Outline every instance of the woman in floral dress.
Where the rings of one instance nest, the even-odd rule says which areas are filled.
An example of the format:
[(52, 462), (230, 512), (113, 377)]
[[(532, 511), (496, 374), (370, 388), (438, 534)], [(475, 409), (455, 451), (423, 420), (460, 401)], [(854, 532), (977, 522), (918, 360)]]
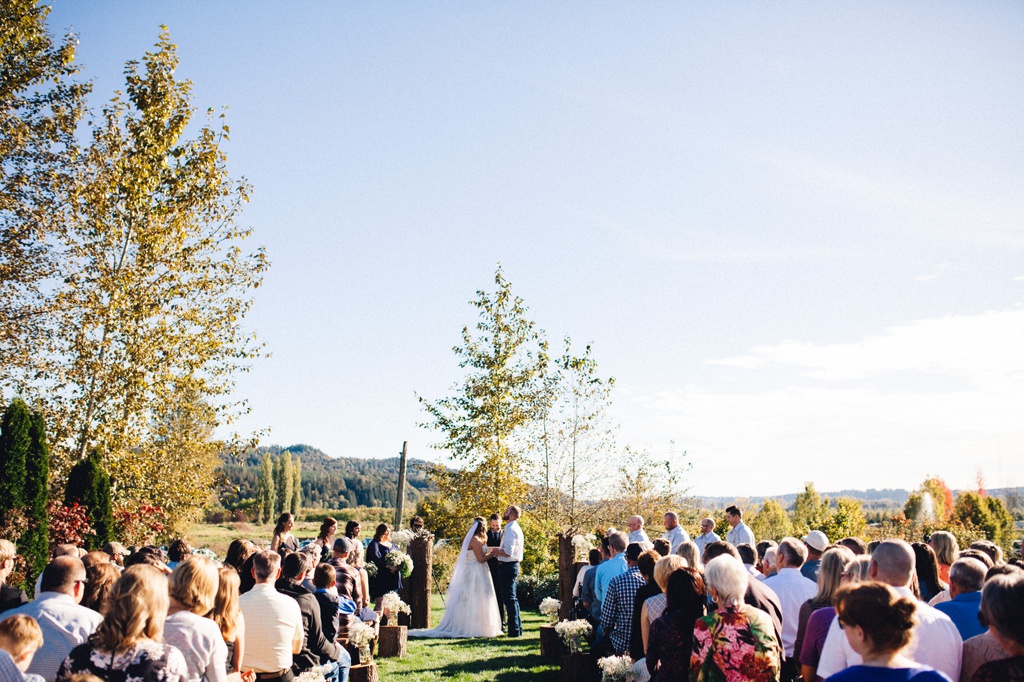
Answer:
[(705, 567), (704, 577), (711, 599), (719, 608), (709, 615), (695, 621), (689, 678), (691, 682), (731, 682), (735, 680), (748, 680), (752, 682), (776, 682), (780, 679), (781, 647), (775, 637), (772, 621), (768, 615), (743, 602), (749, 575), (741, 562), (730, 555), (722, 555), (710, 561)]

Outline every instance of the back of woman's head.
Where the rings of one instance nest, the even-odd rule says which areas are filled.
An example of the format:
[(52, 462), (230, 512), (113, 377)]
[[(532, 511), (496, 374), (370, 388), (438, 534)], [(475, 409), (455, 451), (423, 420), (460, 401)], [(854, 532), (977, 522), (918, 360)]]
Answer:
[(232, 541), (228, 548), (224, 562), (227, 565), (240, 569), (245, 562), (256, 550), (252, 543), (246, 540), (241, 539), (237, 539)]
[(1006, 639), (1014, 641), (1020, 647), (1024, 647), (1024, 619), (1021, 615), (1024, 611), (1024, 573), (1017, 572), (1009, 575), (997, 575), (986, 581), (982, 591), (979, 619), (983, 625), (994, 628)]
[(600, 549), (592, 548), (588, 554), (589, 563), (592, 567), (598, 565), (601, 561), (602, 557)]
[(982, 551), (990, 557), (993, 565), (1000, 565), (1003, 561), (1003, 553), (1001, 548), (990, 540), (984, 539), (973, 542), (968, 549)]
[(227, 641), (233, 641), (239, 619), (239, 606), (240, 578), (238, 572), (230, 566), (221, 566), (218, 570), (218, 585), (213, 610), (209, 616), (220, 628), (223, 638)]
[(111, 589), (104, 618), (90, 639), (97, 647), (106, 651), (117, 652), (131, 648), (142, 639), (161, 640), (168, 607), (168, 581), (161, 571), (149, 565), (140, 564), (127, 568)]
[(744, 596), (748, 585), (749, 575), (741, 561), (730, 554), (724, 554), (711, 559), (704, 567), (704, 578), (708, 591), (715, 590), (718, 594), (717, 601), (723, 607), (736, 606), (743, 602)]
[(849, 549), (840, 546), (828, 550), (822, 555), (817, 582), (818, 590), (813, 600), (817, 604), (832, 605), (836, 591), (840, 585), (846, 564), (855, 558), (854, 554)]
[(937, 559), (934, 551), (929, 545), (920, 542), (916, 542), (911, 545), (914, 552), (916, 571), (919, 583), (922, 587), (926, 587), (933, 591), (940, 591), (939, 563)]
[(686, 608), (703, 606), (706, 602), (704, 581), (700, 573), (690, 567), (683, 567), (672, 571), (667, 578), (666, 601), (666, 611), (670, 612)]
[(655, 550), (648, 550), (641, 553), (637, 560), (637, 569), (648, 583), (653, 582), (655, 563), (662, 558)]
[(481, 516), (476, 516), (473, 520), (473, 535), (479, 537), (486, 537), (487, 521)]
[(916, 606), (913, 600), (902, 596), (887, 584), (876, 582), (864, 582), (854, 585), (843, 586), (835, 595), (835, 606), (840, 624), (845, 627), (858, 626), (862, 628), (872, 652), (896, 652), (902, 649), (910, 642), (913, 629), (917, 622)]
[(112, 587), (121, 574), (117, 567), (110, 562), (93, 564), (86, 569), (86, 575), (87, 581), (82, 598), (81, 605), (102, 614), (106, 605)]
[(148, 565), (156, 567), (163, 567), (165, 564), (163, 560), (163, 554), (159, 548), (151, 545), (141, 547), (124, 559), (124, 567), (126, 568), (135, 565)]
[(959, 547), (956, 538), (950, 533), (946, 531), (935, 531), (929, 535), (929, 543), (935, 553), (940, 564), (951, 565), (957, 560), (959, 552)]
[(680, 544), (676, 549), (676, 554), (686, 560), (688, 566), (700, 571), (702, 568), (700, 551), (696, 544), (691, 541), (687, 541)]
[(216, 598), (219, 581), (217, 566), (210, 559), (200, 556), (191, 556), (179, 565), (170, 576), (169, 587), (170, 596), (187, 609), (197, 615), (204, 616), (213, 609)]
[(870, 575), (871, 555), (858, 555), (845, 564), (843, 572), (843, 580), (844, 584), (852, 584), (867, 581)]
[(658, 560), (655, 564), (653, 577), (663, 592), (667, 591), (669, 576), (676, 570), (687, 566), (686, 560), (677, 554), (671, 554)]

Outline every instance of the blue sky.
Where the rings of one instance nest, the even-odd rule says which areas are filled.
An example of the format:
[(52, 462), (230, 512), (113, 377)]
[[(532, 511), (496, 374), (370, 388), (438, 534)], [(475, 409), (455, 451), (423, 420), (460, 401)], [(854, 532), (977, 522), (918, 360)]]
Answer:
[(199, 109), (228, 107), (230, 167), (255, 185), (244, 218), (274, 262), (248, 322), (273, 353), (238, 382), (253, 411), (238, 427), (272, 429), (263, 442), (310, 444), (341, 456), (391, 456), (408, 440), (414, 457), (436, 457), (413, 392), (438, 398), (461, 378), (451, 348), (475, 315), (468, 303), (477, 289), (490, 286), (498, 261), (548, 338), (592, 342), (603, 373), (617, 377), (614, 417), (621, 425), (619, 440), (661, 455), (687, 450), (691, 492), (712, 495), (783, 494), (813, 480), (819, 489), (913, 487), (931, 473), (967, 488), (981, 469), (988, 486), (1024, 485), (1024, 83), (1024, 4), (1007, 2), (793, 3), (712, 5), (704, 3), (338, 3), (116, 2), (56, 0), (50, 27), (80, 35), (78, 59), (95, 85), (95, 109), (120, 86), (124, 61), (141, 57), (167, 23)]

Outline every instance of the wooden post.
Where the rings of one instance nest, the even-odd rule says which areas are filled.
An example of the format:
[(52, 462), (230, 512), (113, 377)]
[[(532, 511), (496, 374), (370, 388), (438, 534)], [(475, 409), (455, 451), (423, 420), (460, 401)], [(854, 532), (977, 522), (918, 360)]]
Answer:
[(400, 456), (400, 462), (399, 467), (394, 528), (396, 531), (402, 528), (404, 509), (407, 460), (407, 441), (404, 441)]
[(423, 531), (411, 541), (408, 547), (408, 554), (412, 558), (414, 567), (413, 571), (408, 580), (403, 581), (403, 601), (409, 604), (411, 611), (411, 627), (416, 628), (430, 628), (432, 583), (432, 554), (434, 535)]
[(596, 658), (588, 653), (578, 653), (561, 656), (561, 678), (563, 682), (596, 682), (601, 679), (602, 675), (597, 665)]
[(380, 627), (380, 637), (378, 645), (378, 655), (383, 658), (386, 657), (404, 657), (407, 652), (407, 634), (408, 630), (405, 626), (391, 625)]
[(569, 619), (573, 599), (572, 595), (577, 573), (577, 567), (575, 561), (575, 550), (572, 543), (573, 535), (560, 533), (557, 537), (559, 554), (558, 559), (558, 598), (561, 602), (558, 614), (560, 620)]
[(349, 678), (350, 682), (379, 682), (379, 676), (375, 662), (369, 661), (370, 662), (353, 665), (350, 670), (350, 674)]
[(563, 655), (567, 655), (569, 651), (561, 637), (556, 633), (554, 625), (544, 625), (540, 627), (540, 652), (542, 657), (551, 657), (560, 659)]

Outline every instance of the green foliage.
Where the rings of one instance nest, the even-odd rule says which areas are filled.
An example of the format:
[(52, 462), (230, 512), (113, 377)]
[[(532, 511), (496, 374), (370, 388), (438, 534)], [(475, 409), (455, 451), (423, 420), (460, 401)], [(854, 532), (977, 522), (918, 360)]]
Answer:
[(525, 576), (545, 576), (558, 571), (558, 557), (557, 534), (561, 528), (557, 523), (543, 520), (530, 513), (526, 513), (519, 520), (519, 524), (523, 532), (524, 538), (524, 553), (523, 560), (520, 565), (521, 574)]
[(860, 501), (850, 498), (839, 498), (834, 509), (830, 509), (829, 514), (820, 528), (832, 542), (836, 542), (846, 537), (863, 537), (867, 530), (867, 525)]
[(50, 559), (47, 505), (49, 497), (49, 450), (43, 416), (37, 412), (31, 416), (30, 437), (31, 441), (26, 460), (25, 485), (25, 497), (26, 509), (31, 521), (19, 543), (19, 553), (26, 558), (27, 570), (26, 583), (34, 586), (35, 579), (42, 571)]
[(26, 466), (32, 443), (32, 418), (26, 403), (19, 398), (15, 398), (4, 413), (0, 426), (0, 469), (3, 473), (0, 477), (0, 514), (5, 515), (11, 510), (24, 508), (26, 504)]
[(89, 524), (95, 533), (85, 536), (85, 547), (90, 550), (102, 548), (105, 544), (113, 539), (112, 535), (114, 527), (113, 511), (111, 501), (110, 479), (103, 467), (102, 458), (98, 450), (93, 450), (86, 458), (74, 466), (69, 474), (64, 503), (67, 508), (77, 503), (87, 509)]
[(793, 535), (793, 525), (781, 503), (775, 499), (766, 499), (759, 510), (751, 516), (746, 522), (751, 529), (757, 541), (766, 540), (773, 540), (778, 541), (785, 537)]
[(555, 574), (537, 575), (528, 574), (521, 575), (517, 582), (517, 595), (521, 608), (528, 609), (537, 609), (544, 598), (558, 598), (558, 576)]
[(301, 459), (296, 457), (293, 465), (292, 496), (290, 510), (294, 517), (298, 517), (301, 512), (302, 506), (302, 468)]
[(969, 524), (983, 531), (987, 539), (1003, 547), (1004, 551), (1010, 552), (1015, 534), (1015, 526), (1013, 517), (999, 498), (984, 495), (974, 492), (962, 492), (957, 497), (953, 511), (952, 518), (965, 524)]
[(294, 476), (292, 469), (292, 453), (284, 452), (274, 460), (274, 476), (276, 491), (276, 500), (274, 514), (279, 515), (285, 512), (290, 512), (292, 504)]
[(823, 499), (815, 489), (813, 483), (807, 482), (803, 491), (797, 495), (794, 506), (793, 523), (793, 530), (795, 534), (802, 536), (812, 530), (821, 529), (827, 522), (830, 515), (830, 504), (828, 498)]
[(268, 451), (263, 456), (260, 473), (258, 493), (259, 507), (259, 520), (263, 523), (268, 523), (273, 519), (276, 502), (276, 487), (274, 479), (274, 459)]
[(685, 451), (679, 457), (672, 453), (664, 460), (655, 458), (648, 450), (639, 450), (626, 446), (615, 460), (615, 496), (603, 503), (603, 518), (620, 524), (633, 515), (641, 515), (645, 520), (645, 524), (654, 527), (660, 523), (666, 510), (675, 509), (683, 493), (678, 471), (688, 468)]

